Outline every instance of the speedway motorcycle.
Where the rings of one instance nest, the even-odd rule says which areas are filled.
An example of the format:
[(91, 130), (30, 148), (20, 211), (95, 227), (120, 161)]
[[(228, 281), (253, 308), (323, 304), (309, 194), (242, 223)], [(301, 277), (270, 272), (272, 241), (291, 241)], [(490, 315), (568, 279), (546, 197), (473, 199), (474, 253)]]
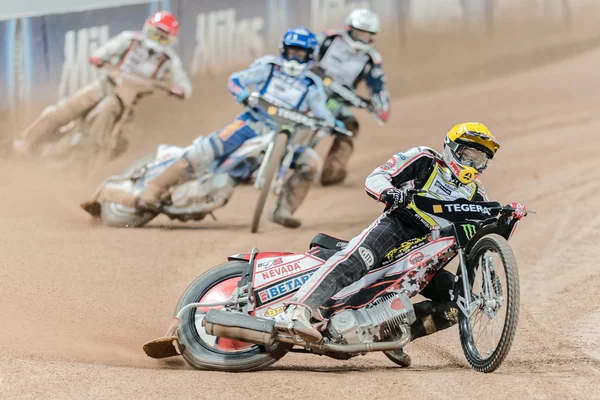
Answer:
[(512, 234), (517, 222), (511, 215), (515, 209), (495, 202), (443, 201), (426, 196), (427, 191), (413, 191), (412, 206), (424, 216), (439, 223), (427, 234), (404, 242), (384, 256), (384, 260), (374, 266), (366, 276), (335, 294), (320, 310), (327, 320), (321, 330), (324, 338), (316, 343), (304, 342), (292, 332), (284, 317), (284, 305), (326, 260), (349, 243), (324, 234), (316, 235), (305, 253), (261, 252), (255, 247), (249, 254), (238, 254), (228, 257), (228, 261), (207, 271), (190, 284), (177, 303), (172, 322), (165, 335), (144, 344), (143, 348), (148, 357), (159, 358), (181, 355), (193, 368), (234, 372), (259, 370), (277, 361), (290, 351), (322, 355), (343, 360), (370, 352), (381, 351), (392, 361), (403, 367), (399, 351), (411, 341), (410, 327), (417, 319), (410, 299), (419, 293), (438, 272), (454, 259), (459, 258), (455, 284), (449, 295), (459, 308), (458, 323), (461, 343), (466, 359), (475, 370), (486, 373), (496, 370), (507, 356), (514, 338), (518, 321), (520, 292), (517, 264), (508, 240)]
[(74, 161), (79, 161), (88, 165), (116, 158), (127, 150), (128, 140), (123, 136), (124, 125), (132, 119), (135, 106), (141, 98), (151, 94), (158, 90), (165, 91), (178, 98), (183, 99), (183, 94), (169, 83), (154, 79), (149, 79), (142, 76), (124, 71), (109, 63), (105, 63), (102, 67), (106, 72), (106, 81), (105, 88), (110, 93), (88, 112), (80, 117), (59, 128), (58, 132), (51, 135), (55, 139), (35, 147), (37, 155), (44, 159), (65, 163), (67, 165)]
[(369, 114), (381, 127), (384, 123), (379, 116), (371, 100), (359, 95), (352, 89), (347, 86), (335, 81), (333, 78), (328, 75), (322, 67), (314, 67), (311, 71), (321, 78), (325, 87), (326, 92), (328, 96), (327, 106), (334, 115), (337, 115), (338, 110), (343, 106), (347, 106), (366, 110)]
[(309, 145), (314, 147), (326, 132), (337, 134), (352, 135), (350, 131), (330, 125), (327, 121), (273, 104), (256, 93), (252, 93), (247, 103), (248, 108), (264, 117), (264, 125), (256, 128), (262, 130), (258, 136), (243, 143), (241, 147), (224, 160), (218, 160), (206, 171), (201, 171), (196, 178), (172, 187), (162, 200), (162, 205), (158, 211), (140, 210), (132, 201), (144, 188), (148, 182), (179, 159), (185, 150), (177, 146), (159, 145), (157, 152), (141, 158), (125, 169), (120, 175), (110, 177), (101, 184), (91, 201), (83, 202), (80, 206), (95, 218), (99, 218), (107, 225), (115, 227), (140, 227), (146, 224), (160, 214), (182, 221), (201, 220), (210, 214), (214, 218), (213, 211), (226, 205), (232, 194), (236, 185), (254, 181), (254, 187), (259, 190), (259, 197), (256, 203), (251, 224), (252, 233), (257, 232), (269, 193), (278, 194), (291, 167), (294, 152), (297, 146), (309, 141)]

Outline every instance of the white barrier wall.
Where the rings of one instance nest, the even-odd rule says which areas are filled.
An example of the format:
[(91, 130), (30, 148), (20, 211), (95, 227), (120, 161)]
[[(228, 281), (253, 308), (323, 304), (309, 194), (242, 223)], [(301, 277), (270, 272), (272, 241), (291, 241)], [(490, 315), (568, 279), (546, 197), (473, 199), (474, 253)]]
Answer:
[(111, 37), (126, 29), (140, 29), (148, 15), (160, 9), (168, 9), (177, 16), (181, 24), (180, 38), (177, 49), (191, 77), (210, 75), (228, 68), (238, 68), (266, 52), (275, 52), (282, 32), (288, 27), (302, 25), (317, 31), (332, 27), (342, 27), (345, 14), (357, 7), (373, 8), (383, 19), (385, 32), (390, 32), (408, 28), (415, 28), (427, 32), (437, 32), (465, 24), (471, 29), (489, 29), (496, 17), (505, 14), (527, 16), (527, 22), (531, 24), (532, 15), (561, 21), (596, 0), (333, 0), (171, 0), (155, 1), (133, 0), (3, 0), (0, 4), (0, 103), (0, 111), (28, 105), (32, 101), (50, 103), (70, 94), (97, 77), (97, 70), (88, 65), (87, 58), (92, 51)]

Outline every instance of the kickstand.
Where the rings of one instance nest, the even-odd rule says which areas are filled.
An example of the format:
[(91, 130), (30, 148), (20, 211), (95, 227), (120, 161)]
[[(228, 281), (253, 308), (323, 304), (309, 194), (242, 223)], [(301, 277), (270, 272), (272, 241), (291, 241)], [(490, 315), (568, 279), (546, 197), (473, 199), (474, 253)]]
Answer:
[(217, 219), (213, 213), (214, 212), (209, 212), (209, 215), (214, 219), (212, 220), (217, 221)]

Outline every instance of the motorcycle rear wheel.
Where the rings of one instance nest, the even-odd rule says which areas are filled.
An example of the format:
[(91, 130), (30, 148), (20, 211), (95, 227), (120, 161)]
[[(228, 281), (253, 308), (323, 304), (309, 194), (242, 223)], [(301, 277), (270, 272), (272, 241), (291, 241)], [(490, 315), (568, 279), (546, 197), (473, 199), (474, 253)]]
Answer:
[[(244, 372), (262, 369), (274, 363), (284, 356), (294, 346), (286, 344), (279, 343), (268, 349), (262, 346), (210, 336), (206, 333), (201, 325), (201, 320), (207, 311), (194, 308), (182, 315), (177, 333), (180, 350), (183, 357), (193, 368), (201, 370), (212, 370), (232, 372)], [(236, 286), (248, 264), (243, 261), (230, 261), (215, 267), (200, 276), (191, 283), (182, 295), (175, 309), (175, 315), (185, 305), (196, 302), (210, 302), (226, 300)]]
[(281, 165), (284, 153), (287, 145), (288, 135), (284, 133), (279, 133), (274, 139), (270, 155), (268, 154), (263, 162), (267, 163), (264, 170), (264, 181), (260, 189), (260, 193), (254, 211), (251, 229), (252, 234), (257, 232), (268, 195), (271, 191), (271, 185), (274, 177)]
[[(493, 351), (488, 351), (486, 356), (482, 355), (477, 346), (478, 341), (474, 336), (474, 332), (478, 330), (481, 334), (481, 321), (486, 319), (486, 331), (490, 320), (492, 320), (486, 312), (484, 307), (477, 308), (470, 318), (465, 316), (463, 312), (459, 312), (459, 329), (462, 348), (465, 355), (472, 368), (477, 371), (487, 373), (495, 371), (502, 363), (508, 354), (515, 336), (519, 316), (520, 290), (519, 278), (516, 259), (507, 240), (498, 234), (488, 234), (479, 239), (472, 249), (467, 260), (467, 268), (469, 275), (469, 285), (473, 294), (471, 299), (485, 297), (482, 293), (484, 284), (482, 275), (482, 288), (479, 293), (475, 293), (474, 283), (476, 275), (485, 269), (482, 265), (483, 257), (488, 252), (497, 254), (497, 258), (502, 262), (502, 271), (505, 278), (504, 288), (498, 276), (499, 266), (493, 266), (494, 274), (490, 274), (488, 291), (492, 291), (495, 298), (502, 298), (503, 303), (494, 314), (491, 330), (492, 343), (494, 347)], [(493, 344), (495, 336), (495, 329), (496, 325), (495, 318), (505, 312), (505, 320), (501, 330), (497, 345)], [(475, 327), (479, 321), (479, 328)]]
[[(140, 227), (146, 224), (156, 217), (156, 213), (147, 211), (141, 213), (133, 209), (114, 202), (106, 201), (102, 203), (101, 212), (101, 217), (104, 224), (113, 227)], [(122, 171), (120, 175), (128, 175), (143, 166), (153, 162), (156, 157), (156, 153), (152, 152), (136, 160)]]

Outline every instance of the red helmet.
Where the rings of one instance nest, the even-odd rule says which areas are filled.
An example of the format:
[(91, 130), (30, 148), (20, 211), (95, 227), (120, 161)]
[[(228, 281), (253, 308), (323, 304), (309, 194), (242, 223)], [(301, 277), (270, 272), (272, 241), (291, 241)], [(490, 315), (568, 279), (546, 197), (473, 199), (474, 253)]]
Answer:
[(153, 40), (163, 45), (170, 45), (176, 41), (179, 30), (179, 23), (175, 17), (170, 12), (164, 11), (159, 11), (147, 19), (144, 25), (144, 31), (149, 39)]

